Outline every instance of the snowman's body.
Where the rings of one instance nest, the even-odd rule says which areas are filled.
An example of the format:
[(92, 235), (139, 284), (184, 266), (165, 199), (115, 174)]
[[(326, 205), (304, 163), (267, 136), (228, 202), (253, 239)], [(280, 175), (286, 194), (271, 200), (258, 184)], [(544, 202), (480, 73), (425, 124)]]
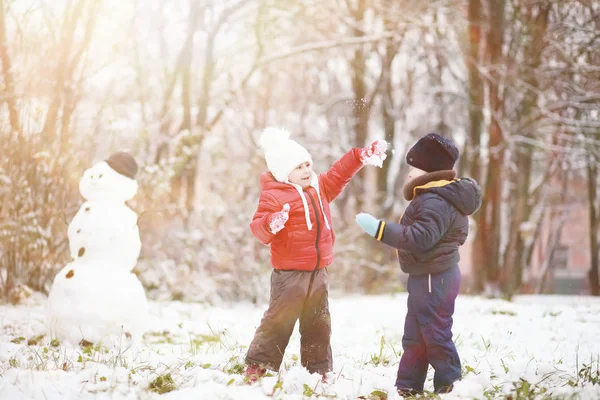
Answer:
[(94, 200), (85, 202), (81, 207), (69, 226), (68, 233), (71, 257), (75, 260), (83, 260), (93, 262), (103, 261), (109, 264), (116, 264), (130, 272), (134, 268), (141, 250), (141, 244), (137, 222), (138, 215), (123, 203), (112, 200)]
[(110, 341), (124, 334), (137, 338), (143, 333), (148, 316), (148, 307), (144, 290), (136, 276), (132, 273), (140, 253), (141, 247), (136, 213), (124, 204), (137, 192), (137, 181), (117, 173), (105, 162), (100, 162), (85, 172), (80, 183), (80, 190), (86, 201), (81, 207), (69, 226), (68, 233), (72, 261), (56, 275), (48, 302), (48, 312), (49, 326), (52, 337), (68, 341), (74, 344), (84, 339), (89, 342)]

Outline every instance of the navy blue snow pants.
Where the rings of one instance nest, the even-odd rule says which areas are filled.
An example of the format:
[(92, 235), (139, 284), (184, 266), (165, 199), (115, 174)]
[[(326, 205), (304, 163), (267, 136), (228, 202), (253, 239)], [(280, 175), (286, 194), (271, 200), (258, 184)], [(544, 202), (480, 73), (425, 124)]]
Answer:
[(461, 364), (456, 348), (452, 340), (452, 316), (454, 312), (455, 300), (459, 292), (461, 275), (458, 265), (436, 274), (412, 275), (408, 277), (408, 310), (405, 321), (404, 332), (402, 340), (403, 352), (397, 374), (396, 387), (400, 389), (409, 389), (422, 393), (429, 363), (434, 369), (434, 388), (436, 393), (461, 378)]

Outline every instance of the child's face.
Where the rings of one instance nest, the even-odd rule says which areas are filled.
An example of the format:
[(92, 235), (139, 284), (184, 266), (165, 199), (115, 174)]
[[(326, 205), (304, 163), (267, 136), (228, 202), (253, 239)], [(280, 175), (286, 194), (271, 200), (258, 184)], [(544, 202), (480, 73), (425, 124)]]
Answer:
[(427, 172), (422, 170), (411, 166), (407, 176), (407, 178), (409, 181), (419, 176), (426, 174), (426, 173)]
[(310, 186), (311, 179), (312, 175), (312, 166), (308, 161), (299, 165), (292, 171), (288, 177), (289, 182), (302, 186), (302, 188), (306, 188)]

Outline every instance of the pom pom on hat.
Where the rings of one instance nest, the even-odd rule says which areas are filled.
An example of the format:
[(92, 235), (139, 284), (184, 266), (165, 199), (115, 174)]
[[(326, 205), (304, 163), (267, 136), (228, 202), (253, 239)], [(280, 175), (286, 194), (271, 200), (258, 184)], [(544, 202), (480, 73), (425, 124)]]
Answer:
[(106, 161), (109, 166), (118, 173), (131, 179), (135, 179), (135, 175), (137, 174), (138, 170), (138, 166), (135, 160), (132, 155), (126, 152), (116, 152), (111, 155)]
[(286, 141), (290, 139), (290, 132), (282, 128), (272, 127), (267, 127), (262, 133), (260, 139), (260, 144), (262, 148), (266, 151), (270, 149), (280, 145)]
[(312, 163), (312, 158), (309, 152), (302, 146), (290, 138), (290, 132), (284, 129), (275, 127), (268, 127), (262, 133), (259, 142), (264, 151), (266, 163), (269, 170), (273, 175), (277, 181), (285, 183), (288, 182), (288, 176), (297, 166), (305, 162)]

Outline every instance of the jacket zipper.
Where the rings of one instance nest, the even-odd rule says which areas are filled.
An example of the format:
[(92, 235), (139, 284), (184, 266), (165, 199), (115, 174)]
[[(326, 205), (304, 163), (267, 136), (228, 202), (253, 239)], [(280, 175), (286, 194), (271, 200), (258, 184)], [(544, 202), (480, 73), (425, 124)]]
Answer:
[(315, 213), (317, 228), (317, 234), (315, 244), (315, 246), (317, 254), (317, 263), (314, 269), (314, 270), (318, 270), (318, 268), (320, 264), (320, 257), (319, 242), (321, 226), (320, 225), (319, 212), (317, 208), (314, 200), (311, 194), (307, 191), (306, 193), (309, 197)]
[(317, 255), (317, 261), (316, 265), (311, 274), (311, 278), (310, 279), (308, 288), (304, 302), (304, 306), (308, 300), (310, 296), (311, 291), (315, 275), (318, 270), (320, 263), (320, 257), (319, 242), (320, 232), (321, 228), (320, 223), (318, 210), (315, 204), (315, 202), (311, 194), (307, 190), (306, 194), (309, 196), (312, 205), (315, 212), (315, 217), (317, 225), (317, 234), (315, 244)]

